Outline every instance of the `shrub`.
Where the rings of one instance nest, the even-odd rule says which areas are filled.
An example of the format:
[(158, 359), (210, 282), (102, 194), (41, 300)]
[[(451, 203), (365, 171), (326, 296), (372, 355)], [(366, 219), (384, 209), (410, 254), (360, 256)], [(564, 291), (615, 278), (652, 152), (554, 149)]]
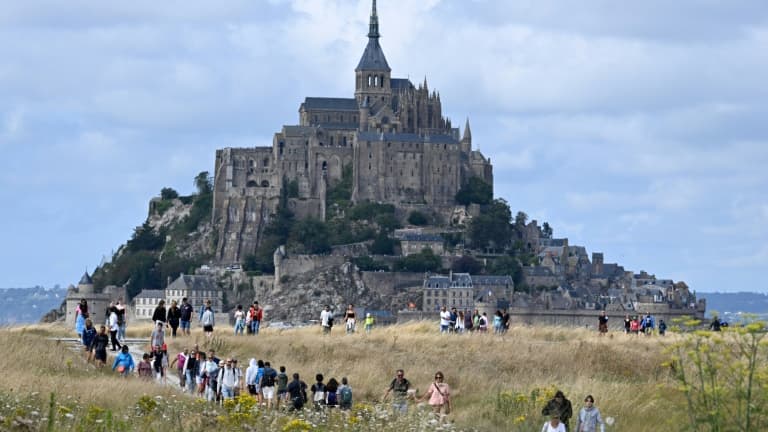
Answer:
[(409, 215), (408, 222), (413, 225), (419, 226), (423, 226), (428, 225), (429, 221), (426, 215), (418, 211), (412, 211)]

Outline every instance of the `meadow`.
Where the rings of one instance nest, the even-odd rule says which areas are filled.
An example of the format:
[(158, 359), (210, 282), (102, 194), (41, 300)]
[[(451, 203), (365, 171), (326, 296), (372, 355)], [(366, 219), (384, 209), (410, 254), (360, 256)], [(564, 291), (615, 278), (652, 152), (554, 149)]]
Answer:
[[(236, 357), (244, 368), (250, 358), (269, 360), (275, 368), (285, 366), (289, 375), (297, 371), (309, 386), (318, 372), (327, 378), (347, 376), (353, 389), (355, 404), (350, 414), (306, 411), (300, 415), (280, 412), (266, 412), (244, 397), (240, 404), (215, 406), (178, 392), (174, 386), (153, 385), (134, 379), (120, 379), (109, 370), (98, 370), (66, 345), (46, 338), (73, 335), (71, 330), (55, 324), (0, 329), (0, 370), (5, 372), (0, 384), (0, 426), (13, 430), (166, 430), (170, 428), (232, 430), (432, 430), (525, 431), (539, 430), (544, 421), (540, 409), (558, 388), (572, 401), (575, 416), (587, 394), (593, 395), (604, 417), (612, 417), (616, 422), (606, 430), (640, 432), (681, 430), (679, 423), (687, 418), (684, 401), (671, 374), (666, 347), (686, 336), (674, 335), (644, 337), (614, 332), (601, 337), (594, 330), (550, 327), (512, 327), (504, 337), (491, 334), (440, 335), (434, 322), (422, 322), (375, 328), (370, 335), (359, 332), (349, 336), (335, 328), (330, 336), (323, 336), (319, 327), (276, 330), (264, 328), (258, 336), (233, 336), (229, 327), (218, 329), (216, 337), (208, 343), (196, 327), (190, 337), (168, 338), (170, 356), (197, 343), (204, 349), (214, 348), (220, 358)], [(408, 417), (393, 417), (381, 396), (400, 367), (420, 395), (431, 383), (435, 372), (441, 370), (452, 390), (453, 410), (444, 425), (435, 425), (426, 407), (413, 405)], [(128, 327), (128, 338), (149, 336), (151, 325)]]

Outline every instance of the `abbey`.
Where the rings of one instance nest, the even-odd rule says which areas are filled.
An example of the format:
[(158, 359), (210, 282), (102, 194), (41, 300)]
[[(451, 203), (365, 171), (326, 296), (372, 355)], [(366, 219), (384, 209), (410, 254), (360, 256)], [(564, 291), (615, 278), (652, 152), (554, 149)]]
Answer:
[(307, 97), (299, 106), (299, 125), (286, 125), (274, 135), (272, 147), (217, 149), (214, 174), (214, 199), (213, 222), (218, 237), (216, 257), (220, 262), (238, 262), (257, 248), (265, 225), (276, 211), (281, 197), (291, 188), (287, 204), (298, 218), (313, 217), (324, 221), (326, 213), (326, 191), (340, 182), (345, 174), (352, 177), (352, 202), (368, 201), (393, 204), (401, 214), (417, 209), (438, 215), (448, 215), (455, 206), (454, 198), (459, 189), (474, 175), (493, 185), (492, 164), (478, 151), (472, 149), (472, 138), (468, 120), (462, 133), (443, 116), (439, 92), (429, 90), (426, 79), (416, 87), (409, 79), (394, 78), (381, 46), (376, 4), (373, 0), (367, 44), (354, 74), (354, 98), (333, 98)]

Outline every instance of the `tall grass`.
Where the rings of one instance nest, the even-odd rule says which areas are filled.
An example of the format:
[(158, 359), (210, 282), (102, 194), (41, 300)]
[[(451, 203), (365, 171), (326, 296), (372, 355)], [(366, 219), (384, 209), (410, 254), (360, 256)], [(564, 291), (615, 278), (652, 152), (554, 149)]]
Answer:
[[(215, 345), (219, 357), (236, 357), (244, 369), (250, 358), (269, 360), (274, 368), (285, 365), (288, 373), (299, 372), (306, 383), (311, 384), (316, 373), (339, 380), (346, 375), (353, 389), (355, 401), (373, 405), (379, 402), (396, 370), (401, 368), (419, 394), (427, 390), (436, 371), (441, 370), (452, 389), (453, 411), (448, 418), (456, 428), (487, 431), (539, 429), (544, 420), (540, 413), (544, 400), (556, 389), (562, 389), (572, 402), (575, 416), (586, 394), (592, 394), (604, 417), (614, 417), (617, 423), (608, 430), (637, 431), (675, 430), (677, 421), (687, 414), (675, 410), (667, 399), (680, 397), (671, 389), (668, 369), (664, 367), (664, 346), (680, 336), (635, 337), (617, 333), (601, 338), (594, 331), (551, 327), (514, 327), (503, 337), (490, 334), (440, 335), (434, 322), (420, 322), (373, 329), (372, 334), (343, 334), (343, 329), (334, 329), (331, 335), (323, 336), (319, 327), (281, 330), (263, 329), (258, 336), (231, 336), (231, 328), (219, 328), (214, 341), (206, 341), (200, 329), (194, 329), (191, 337), (167, 338), (171, 356), (197, 343), (203, 350)], [(160, 395), (166, 398), (186, 398), (170, 387), (151, 387), (137, 380), (119, 380), (110, 372), (97, 370), (65, 346), (45, 340), (45, 336), (72, 333), (67, 329), (37, 326), (26, 330), (8, 329), (0, 331), (0, 341), (6, 354), (0, 356), (0, 370), (14, 370), (0, 381), (0, 393), (14, 392), (23, 394), (55, 392), (62, 397), (70, 396), (115, 412), (132, 407), (143, 394)], [(128, 336), (148, 336), (152, 326), (128, 328)]]

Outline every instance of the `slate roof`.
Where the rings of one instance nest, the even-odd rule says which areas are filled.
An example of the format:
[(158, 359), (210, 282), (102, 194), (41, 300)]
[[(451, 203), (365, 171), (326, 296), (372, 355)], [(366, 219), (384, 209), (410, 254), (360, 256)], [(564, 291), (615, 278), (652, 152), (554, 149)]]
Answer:
[(314, 127), (306, 126), (284, 125), (282, 131), (285, 136), (307, 136), (314, 132)]
[(472, 277), (467, 273), (453, 273), (451, 279), (451, 276), (440, 275), (430, 276), (425, 280), (424, 287), (427, 288), (438, 289), (461, 288), (472, 288)]
[(449, 276), (429, 276), (425, 282), (425, 287), (430, 288), (441, 288), (445, 289), (451, 287), (451, 282)]
[(88, 273), (87, 271), (86, 271), (79, 282), (78, 285), (92, 285), (93, 283), (92, 279)]
[(181, 275), (165, 289), (185, 290), (194, 291), (206, 290), (210, 291), (219, 289), (211, 276), (193, 275)]
[(475, 275), (471, 277), (474, 285), (512, 285), (513, 283), (511, 276), (481, 276)]
[(337, 98), (315, 97), (306, 97), (304, 102), (302, 103), (301, 108), (308, 110), (337, 110), (358, 111), (358, 107), (356, 99), (352, 98)]
[(368, 132), (359, 132), (358, 137), (359, 141), (382, 141), (405, 142), (413, 142), (447, 144), (457, 144), (459, 143), (454, 137), (446, 135), (434, 135), (422, 136), (417, 134), (405, 133), (390, 133)]
[(560, 247), (564, 246), (567, 239), (554, 239), (540, 238), (539, 243), (543, 246), (556, 247)]
[(134, 297), (136, 298), (157, 298), (164, 299), (165, 297), (165, 291), (161, 290), (143, 290)]
[(432, 242), (438, 242), (442, 243), (444, 240), (440, 235), (432, 234), (405, 233), (401, 238), (402, 241), (409, 241)]
[(347, 130), (357, 130), (359, 126), (357, 123), (319, 123), (319, 126), (325, 129), (338, 130), (338, 129)]
[(377, 37), (372, 37), (370, 38), (358, 65), (354, 71), (391, 71)]
[(393, 90), (404, 89), (408, 89), (415, 88), (415, 86), (411, 83), (409, 79), (396, 78), (392, 78), (390, 81), (390, 86)]

